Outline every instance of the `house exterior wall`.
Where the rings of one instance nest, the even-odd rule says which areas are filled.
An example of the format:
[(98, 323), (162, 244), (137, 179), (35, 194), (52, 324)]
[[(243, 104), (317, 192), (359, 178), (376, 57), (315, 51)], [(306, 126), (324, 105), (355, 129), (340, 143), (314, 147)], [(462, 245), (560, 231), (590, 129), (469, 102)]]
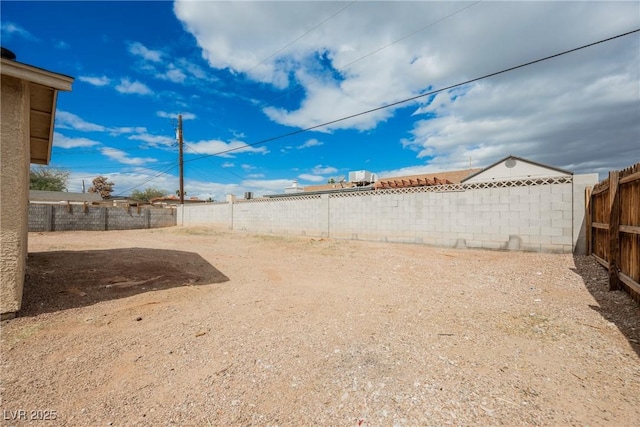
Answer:
[(337, 238), (425, 244), (439, 246), (570, 253), (585, 253), (584, 219), (585, 211), (584, 188), (597, 183), (597, 174), (560, 177), (542, 185), (528, 185), (522, 182), (512, 185), (457, 184), (437, 188), (421, 188), (300, 196), (277, 199), (255, 199), (218, 206), (186, 206), (178, 211), (178, 224), (222, 226), (235, 230), (261, 233), (290, 234)]
[(465, 183), (473, 183), (491, 181), (497, 181), (514, 179), (537, 178), (547, 178), (561, 175), (565, 175), (556, 170), (551, 169), (538, 165), (533, 164), (517, 159), (512, 159), (516, 162), (514, 167), (510, 168), (506, 167), (506, 162), (502, 162), (477, 174), (477, 175), (465, 181)]
[(30, 96), (28, 84), (19, 79), (3, 75), (1, 79), (1, 108), (0, 167), (1, 173), (0, 190), (0, 313), (3, 318), (19, 310), (21, 305), (27, 252), (27, 220), (30, 154), (29, 129)]

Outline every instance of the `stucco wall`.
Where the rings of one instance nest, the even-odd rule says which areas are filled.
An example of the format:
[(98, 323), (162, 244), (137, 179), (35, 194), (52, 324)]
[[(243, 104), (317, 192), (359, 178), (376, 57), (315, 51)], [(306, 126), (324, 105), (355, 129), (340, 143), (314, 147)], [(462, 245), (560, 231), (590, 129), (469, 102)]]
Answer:
[(231, 224), (232, 229), (263, 233), (311, 235), (336, 238), (416, 243), (442, 246), (571, 253), (584, 253), (584, 187), (597, 183), (597, 174), (549, 178), (545, 184), (528, 185), (524, 182), (467, 184), (459, 184), (437, 188), (409, 189), (315, 195), (298, 195), (290, 198), (241, 201), (217, 206), (185, 206), (178, 211), (178, 223), (184, 225), (202, 225), (227, 226)]
[(1, 115), (0, 160), (0, 266), (0, 314), (17, 312), (21, 306), (27, 250), (27, 219), (30, 157), (29, 128), (29, 86), (21, 80), (3, 75), (1, 79), (1, 97), (0, 101)]

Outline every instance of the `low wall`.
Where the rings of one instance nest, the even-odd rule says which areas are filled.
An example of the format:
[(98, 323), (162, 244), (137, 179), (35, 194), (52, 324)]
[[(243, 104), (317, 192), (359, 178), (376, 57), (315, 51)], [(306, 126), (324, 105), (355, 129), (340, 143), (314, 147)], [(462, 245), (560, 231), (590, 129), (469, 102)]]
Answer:
[(166, 227), (177, 225), (176, 211), (172, 209), (109, 207), (95, 207), (80, 205), (65, 205), (39, 204), (31, 203), (29, 207), (29, 231), (51, 231), (92, 230), (96, 231), (105, 230), (119, 230)]
[(585, 189), (598, 182), (597, 173), (550, 178), (393, 189), (308, 195), (302, 193), (286, 197), (237, 200), (230, 196), (226, 203), (184, 206), (178, 208), (178, 224), (186, 226), (200, 225), (219, 226), (234, 230), (262, 233), (291, 234), (348, 239), (417, 243), (440, 246), (585, 254), (586, 248), (585, 205)]

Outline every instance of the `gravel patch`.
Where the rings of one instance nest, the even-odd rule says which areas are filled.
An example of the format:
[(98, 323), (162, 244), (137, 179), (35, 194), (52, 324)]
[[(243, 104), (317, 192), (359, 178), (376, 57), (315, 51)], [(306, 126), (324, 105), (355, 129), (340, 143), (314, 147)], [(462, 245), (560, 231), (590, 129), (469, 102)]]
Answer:
[(54, 414), (48, 425), (73, 426), (179, 425), (184, 426), (258, 426), (324, 425), (337, 426), (547, 425), (640, 426), (640, 308), (624, 293), (607, 291), (607, 274), (592, 258), (568, 255), (447, 249), (413, 245), (233, 233), (214, 229), (177, 227), (166, 229), (100, 232), (31, 233), (24, 307), (20, 317), (1, 323), (3, 425), (24, 425), (31, 418)]

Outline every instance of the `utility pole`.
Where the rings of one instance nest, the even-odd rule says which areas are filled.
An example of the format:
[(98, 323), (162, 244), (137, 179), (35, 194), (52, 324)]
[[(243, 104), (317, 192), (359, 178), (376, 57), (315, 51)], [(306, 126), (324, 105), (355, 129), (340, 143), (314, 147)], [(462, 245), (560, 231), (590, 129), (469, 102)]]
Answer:
[(183, 159), (183, 134), (182, 115), (178, 115), (178, 133), (179, 155), (179, 173), (180, 177), (179, 187), (180, 204), (183, 205), (184, 203), (184, 182)]

